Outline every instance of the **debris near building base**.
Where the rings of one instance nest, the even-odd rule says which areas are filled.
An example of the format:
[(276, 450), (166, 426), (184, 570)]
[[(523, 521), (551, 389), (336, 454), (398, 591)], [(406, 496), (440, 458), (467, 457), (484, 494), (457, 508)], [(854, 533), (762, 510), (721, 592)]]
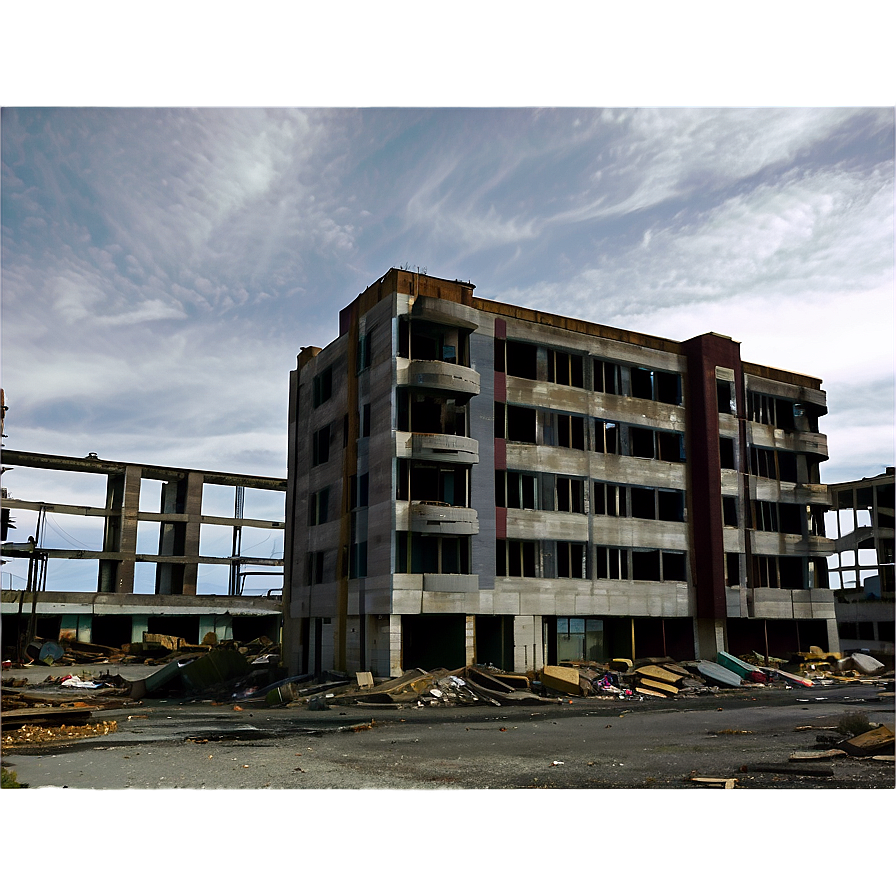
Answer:
[(82, 724), (64, 724), (47, 727), (35, 724), (24, 725), (8, 733), (4, 733), (2, 740), (4, 748), (19, 747), (36, 744), (50, 743), (104, 735), (117, 731), (118, 727), (116, 720), (107, 720), (94, 723)]
[(738, 778), (704, 777), (693, 777), (688, 779), (693, 783), (712, 788), (727, 789), (735, 789)]

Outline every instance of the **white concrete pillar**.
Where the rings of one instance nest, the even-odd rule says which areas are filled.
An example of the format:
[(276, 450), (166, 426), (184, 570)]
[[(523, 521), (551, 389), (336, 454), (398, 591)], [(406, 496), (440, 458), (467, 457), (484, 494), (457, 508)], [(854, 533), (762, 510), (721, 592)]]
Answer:
[(467, 615), (465, 623), (465, 665), (472, 665), (475, 661), (475, 615)]

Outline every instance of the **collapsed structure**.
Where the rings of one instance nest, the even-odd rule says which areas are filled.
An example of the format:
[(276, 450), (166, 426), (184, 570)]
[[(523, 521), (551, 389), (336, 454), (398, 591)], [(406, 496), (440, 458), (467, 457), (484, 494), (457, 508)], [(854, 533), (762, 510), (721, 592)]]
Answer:
[[(269, 477), (113, 461), (92, 455), (81, 458), (3, 449), (4, 472), (11, 474), (9, 489), (3, 487), (3, 558), (22, 560), (22, 577), (5, 572), (2, 594), (3, 646), (19, 650), (34, 637), (115, 645), (142, 641), (147, 634), (171, 634), (196, 645), (211, 632), (219, 639), (251, 639), (262, 636), (279, 641), (283, 558), (243, 554), (242, 531), (283, 532), (282, 496), (273, 519), (246, 518), (244, 514), (245, 490), (284, 494), (286, 481)], [(87, 506), (64, 503), (45, 495), (16, 499), (8, 492), (23, 487), (16, 473), (27, 469), (74, 475), (82, 490), (86, 479), (97, 499)], [(57, 521), (53, 526), (70, 543), (65, 547), (46, 547), (47, 521), (78, 516), (93, 524), (86, 544), (66, 536)], [(217, 594), (203, 593), (202, 575), (227, 567), (229, 579)], [(222, 513), (210, 498), (209, 489), (223, 487), (233, 505), (233, 513)], [(78, 561), (86, 575), (61, 570), (63, 561)], [(25, 520), (36, 519), (34, 535), (26, 536)], [(47, 576), (51, 565), (64, 574)]]
[(453, 669), (476, 663), (521, 672), (560, 662), (626, 656), (714, 657), (719, 650), (784, 655), (816, 645), (838, 652), (838, 635), (825, 558), (833, 549), (823, 530), (829, 494), (818, 473), (828, 445), (817, 424), (827, 409), (819, 378), (747, 363), (734, 339), (712, 333), (677, 342), (478, 298), (471, 284), (393, 268), (340, 312), (339, 336), (327, 348), (303, 347), (291, 374), (284, 584), (284, 657), (292, 674), (338, 669), (390, 676), (412, 667)]

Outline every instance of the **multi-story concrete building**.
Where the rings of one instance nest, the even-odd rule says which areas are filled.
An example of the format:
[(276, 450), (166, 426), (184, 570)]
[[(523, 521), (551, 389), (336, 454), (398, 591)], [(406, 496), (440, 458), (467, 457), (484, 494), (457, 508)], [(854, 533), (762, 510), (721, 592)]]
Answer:
[(827, 403), (818, 378), (746, 363), (733, 339), (711, 333), (678, 342), (477, 298), (472, 285), (393, 268), (340, 312), (339, 336), (327, 348), (303, 347), (291, 376), (284, 598), (285, 651), (291, 670), (368, 669), (383, 676), (414, 667), (458, 667), (474, 661), (522, 671), (565, 659), (657, 655), (714, 657), (716, 649), (784, 653), (813, 645), (838, 650), (834, 605), (824, 558), (833, 549), (822, 522), (830, 500), (818, 472), (828, 448), (817, 427)]
[(834, 554), (828, 560), (830, 583), (836, 598), (836, 612), (841, 648), (845, 650), (864, 649), (879, 655), (894, 655), (894, 477), (894, 468), (889, 466), (884, 474), (860, 480), (829, 485), (833, 503), (828, 528), (834, 540)]

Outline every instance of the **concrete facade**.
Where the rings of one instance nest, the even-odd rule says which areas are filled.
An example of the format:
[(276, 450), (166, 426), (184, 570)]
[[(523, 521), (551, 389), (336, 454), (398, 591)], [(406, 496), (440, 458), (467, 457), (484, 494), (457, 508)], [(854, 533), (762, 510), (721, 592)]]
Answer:
[(284, 653), (291, 671), (368, 670), (383, 676), (418, 666), (455, 668), (474, 660), (521, 672), (566, 659), (658, 655), (713, 657), (718, 648), (779, 654), (816, 645), (838, 650), (833, 598), (823, 558), (833, 549), (823, 530), (829, 495), (818, 474), (828, 448), (817, 422), (827, 409), (820, 379), (744, 362), (737, 341), (709, 333), (681, 343), (477, 298), (472, 284), (393, 269), (341, 311), (339, 337), (325, 348), (303, 348), (291, 375), (284, 592)]
[[(3, 511), (18, 522), (14, 530), (4, 533), (3, 558), (28, 561), (28, 580), (2, 588), (3, 646), (10, 647), (25, 626), (31, 635), (96, 642), (110, 646), (141, 640), (144, 632), (174, 634), (198, 644), (209, 631), (224, 639), (250, 640), (260, 634), (279, 639), (282, 602), (282, 557), (243, 556), (241, 548), (242, 531), (284, 531), (282, 515), (272, 519), (244, 518), (240, 509), (245, 489), (286, 493), (286, 480), (258, 476), (124, 463), (93, 457), (77, 458), (4, 449), (4, 468)], [(16, 471), (25, 468), (90, 475), (106, 481), (104, 506), (75, 506), (48, 500), (18, 500), (8, 494), (16, 489)], [(102, 544), (98, 550), (43, 547), (43, 521), (72, 515), (102, 519)], [(94, 590), (67, 590), (54, 587), (54, 576), (46, 571), (62, 559), (96, 564), (96, 584)], [(226, 486), (237, 497), (232, 515), (215, 515), (203, 511), (204, 486)], [(228, 566), (230, 583), (221, 594), (200, 593), (198, 582), (202, 568)], [(226, 532), (226, 548), (213, 554), (201, 549), (201, 538), (211, 529)], [(148, 480), (161, 484), (158, 511), (141, 508), (141, 487), (146, 491)], [(138, 550), (138, 527), (145, 527), (156, 550), (149, 552)], [(137, 565), (150, 570), (150, 585), (141, 591), (135, 584)], [(37, 538), (24, 534), (22, 518), (37, 513)], [(4, 570), (4, 586), (14, 584)]]

